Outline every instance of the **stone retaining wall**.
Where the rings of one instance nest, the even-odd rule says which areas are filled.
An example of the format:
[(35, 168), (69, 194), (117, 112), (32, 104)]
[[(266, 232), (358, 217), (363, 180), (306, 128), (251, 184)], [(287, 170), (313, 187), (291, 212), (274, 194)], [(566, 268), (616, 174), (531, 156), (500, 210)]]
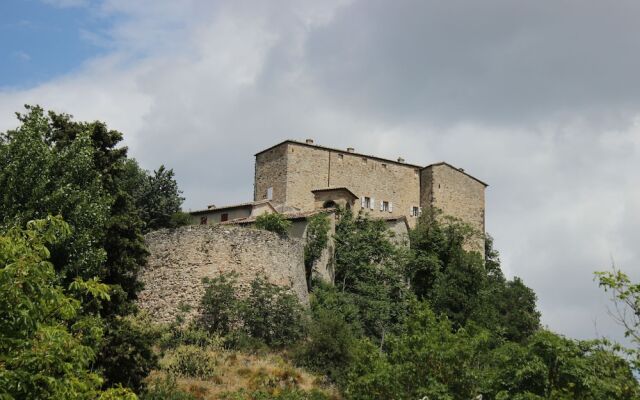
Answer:
[(172, 230), (161, 230), (149, 233), (145, 237), (150, 253), (148, 264), (141, 272), (140, 278), (146, 287), (139, 295), (138, 304), (140, 308), (147, 311), (159, 322), (172, 322), (178, 314), (179, 306), (183, 304), (190, 306), (191, 310), (187, 315), (188, 320), (197, 314), (197, 308), (204, 292), (202, 278), (217, 276), (222, 273), (236, 272), (241, 290), (246, 291), (254, 278), (259, 274), (264, 274), (271, 283), (290, 287), (304, 305), (308, 305), (309, 300), (305, 277), (304, 260), (304, 246), (301, 240), (281, 238), (272, 232), (228, 226), (187, 226)]

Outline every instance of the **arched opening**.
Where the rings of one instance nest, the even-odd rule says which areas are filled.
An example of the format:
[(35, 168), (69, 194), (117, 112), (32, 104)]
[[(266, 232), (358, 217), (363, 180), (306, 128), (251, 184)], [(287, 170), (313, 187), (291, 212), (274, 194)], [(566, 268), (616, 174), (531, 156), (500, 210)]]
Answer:
[(337, 207), (336, 203), (332, 200), (328, 200), (323, 203), (323, 208), (327, 209), (330, 208), (335, 208)]

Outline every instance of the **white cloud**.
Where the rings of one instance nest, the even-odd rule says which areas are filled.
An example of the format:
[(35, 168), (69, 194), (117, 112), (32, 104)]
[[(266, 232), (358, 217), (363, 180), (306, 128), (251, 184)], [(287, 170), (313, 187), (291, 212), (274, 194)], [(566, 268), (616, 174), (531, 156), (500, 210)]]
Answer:
[(397, 3), (366, 1), (305, 2), (293, 1), (271, 2), (141, 1), (107, 0), (94, 11), (99, 15), (116, 16), (112, 30), (95, 36), (111, 53), (89, 61), (74, 73), (26, 90), (0, 92), (0, 130), (16, 125), (9, 117), (25, 103), (39, 103), (45, 107), (74, 114), (79, 119), (99, 119), (124, 132), (132, 154), (148, 169), (163, 163), (174, 168), (187, 198), (186, 208), (251, 199), (254, 152), (286, 138), (314, 138), (316, 143), (359, 150), (423, 164), (446, 159), (487, 181), (487, 225), (501, 251), (506, 274), (521, 276), (538, 294), (545, 324), (577, 338), (595, 336), (594, 320), (600, 334), (621, 336), (605, 312), (606, 299), (593, 280), (593, 270), (607, 268), (612, 254), (620, 267), (640, 279), (640, 251), (637, 246), (640, 218), (640, 96), (633, 86), (640, 61), (632, 41), (640, 29), (632, 18), (637, 2), (621, 2), (602, 13), (600, 3), (588, 2), (575, 9), (574, 3), (538, 2), (516, 7), (507, 1), (495, 0), (476, 5), (461, 1)]

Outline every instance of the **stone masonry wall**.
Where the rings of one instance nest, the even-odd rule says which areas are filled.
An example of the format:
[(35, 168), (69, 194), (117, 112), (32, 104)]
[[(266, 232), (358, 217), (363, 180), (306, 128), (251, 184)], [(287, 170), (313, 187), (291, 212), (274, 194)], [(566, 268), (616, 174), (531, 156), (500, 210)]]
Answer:
[[(283, 171), (277, 171), (271, 158), (275, 156), (275, 150), (280, 149), (278, 153), (285, 152), (287, 161), (283, 163), (286, 168), (286, 204), (308, 212), (315, 208), (312, 190), (331, 187), (346, 187), (359, 197), (366, 196), (374, 200), (373, 207), (366, 210), (373, 217), (406, 216), (412, 226), (416, 218), (410, 216), (412, 207), (420, 205), (420, 180), (418, 167), (383, 161), (373, 158), (350, 153), (292, 143), (285, 143), (257, 156), (256, 186), (259, 192), (270, 185), (276, 186), (281, 180)], [(380, 204), (383, 200), (391, 203), (392, 211), (380, 211)], [(356, 213), (360, 208), (360, 198), (356, 202)]]
[[(422, 197), (423, 201), (422, 208), (431, 206), (441, 210), (445, 216), (446, 215), (458, 218), (469, 224), (479, 232), (484, 234), (485, 228), (485, 198), (484, 194), (485, 186), (481, 183), (465, 174), (461, 171), (446, 164), (437, 164), (426, 168), (422, 171), (423, 191)], [(484, 238), (479, 238), (476, 244), (469, 248), (484, 254)]]
[(261, 153), (256, 156), (254, 190), (254, 201), (264, 200), (267, 199), (267, 188), (273, 187), (273, 193), (272, 204), (284, 204), (286, 199), (287, 169), (287, 159), (286, 155), (287, 149), (287, 145), (275, 147), (265, 152)]
[(140, 278), (146, 287), (139, 295), (138, 303), (141, 309), (146, 310), (159, 322), (172, 322), (178, 313), (178, 308), (181, 303), (191, 306), (192, 310), (186, 317), (190, 319), (197, 315), (197, 308), (204, 292), (202, 278), (217, 276), (222, 273), (233, 272), (238, 273), (238, 281), (242, 291), (247, 291), (252, 280), (259, 274), (264, 274), (271, 283), (290, 287), (303, 304), (307, 305), (309, 301), (305, 277), (304, 260), (304, 246), (300, 240), (281, 238), (272, 232), (229, 226), (187, 226), (172, 230), (162, 230), (149, 233), (145, 237), (150, 253), (148, 264), (141, 272)]

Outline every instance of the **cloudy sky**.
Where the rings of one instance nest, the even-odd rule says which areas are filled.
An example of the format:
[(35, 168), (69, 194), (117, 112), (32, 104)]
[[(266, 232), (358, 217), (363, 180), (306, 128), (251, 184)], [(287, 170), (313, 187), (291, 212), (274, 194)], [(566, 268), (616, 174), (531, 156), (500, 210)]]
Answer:
[(556, 331), (579, 338), (623, 336), (607, 314), (607, 298), (593, 280), (593, 271), (608, 268), (612, 261), (640, 280), (640, 26), (639, 1), (543, 0), (517, 2), (509, 0), (386, 1), (366, 0), (281, 1), (65, 0), (7, 0), (0, 3), (0, 132), (16, 125), (13, 113), (28, 103), (70, 113), (82, 120), (100, 119), (124, 133), (131, 153), (148, 170), (163, 164), (173, 168), (186, 198), (185, 209), (251, 200), (254, 153), (280, 140), (314, 138), (317, 143), (395, 158), (402, 155), (409, 163), (425, 164), (445, 160), (491, 184), (487, 191), (487, 230), (494, 236), (508, 276), (520, 276), (537, 292), (544, 323)]

